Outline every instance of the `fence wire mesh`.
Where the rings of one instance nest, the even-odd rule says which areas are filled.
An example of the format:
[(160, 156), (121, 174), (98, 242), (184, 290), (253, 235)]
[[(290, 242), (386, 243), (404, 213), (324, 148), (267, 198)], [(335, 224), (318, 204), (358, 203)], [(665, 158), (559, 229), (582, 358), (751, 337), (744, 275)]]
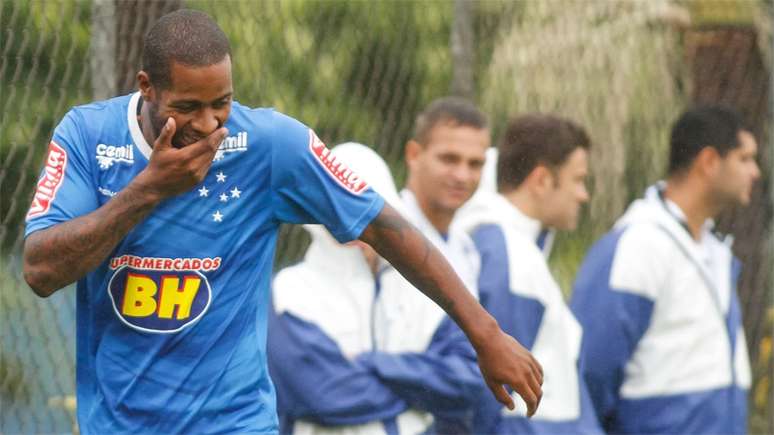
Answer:
[[(561, 236), (550, 262), (564, 289), (568, 289), (585, 250), (645, 187), (664, 174), (669, 125), (684, 108), (695, 102), (721, 102), (738, 108), (759, 139), (763, 176), (756, 188), (752, 205), (721, 217), (721, 226), (736, 236), (735, 251), (745, 264), (740, 290), (755, 379), (751, 395), (751, 432), (774, 433), (772, 331), (774, 327), (772, 292), (774, 253), (772, 230), (772, 46), (772, 0), (722, 1), (438, 1), (362, 2), (358, 1), (52, 0), (7, 0), (0, 2), (0, 306), (0, 433), (76, 432), (74, 389), (75, 298), (71, 288), (44, 300), (35, 298), (20, 276), (24, 217), (47, 143), (57, 122), (71, 106), (132, 91), (140, 60), (143, 34), (158, 17), (181, 6), (204, 10), (217, 20), (232, 42), (236, 99), (251, 106), (272, 106), (311, 125), (328, 145), (354, 140), (372, 146), (388, 161), (399, 184), (406, 178), (401, 156), (416, 114), (433, 98), (453, 92), (472, 98), (491, 116), (495, 143), (508, 117), (528, 111), (553, 111), (585, 124), (594, 142), (590, 186), (593, 198), (578, 232)], [(277, 268), (298, 259), (308, 243), (303, 232), (293, 227), (282, 229), (276, 260)]]

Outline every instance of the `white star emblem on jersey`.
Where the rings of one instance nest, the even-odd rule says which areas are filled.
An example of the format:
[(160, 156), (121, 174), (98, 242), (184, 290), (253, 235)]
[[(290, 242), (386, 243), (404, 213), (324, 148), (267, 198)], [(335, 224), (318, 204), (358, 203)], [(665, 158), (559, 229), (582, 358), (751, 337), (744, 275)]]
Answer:
[(227, 202), (229, 198), (225, 193), (222, 193), (219, 198), (220, 201), (223, 202)]
[(241, 191), (238, 190), (236, 186), (230, 191), (232, 199), (233, 198), (239, 198), (241, 194)]
[(215, 222), (222, 222), (223, 216), (220, 212), (219, 210), (212, 215), (214, 223)]
[(220, 171), (216, 174), (217, 182), (221, 183), (225, 181), (227, 177), (222, 171)]
[(207, 186), (203, 186), (198, 190), (200, 198), (201, 197), (207, 197), (209, 192), (209, 190), (205, 187)]

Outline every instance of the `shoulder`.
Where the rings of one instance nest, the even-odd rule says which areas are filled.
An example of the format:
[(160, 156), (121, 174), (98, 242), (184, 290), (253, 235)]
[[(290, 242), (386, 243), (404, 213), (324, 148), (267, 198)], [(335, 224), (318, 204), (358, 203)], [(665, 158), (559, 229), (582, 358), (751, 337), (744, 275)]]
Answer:
[(529, 263), (544, 263), (544, 257), (542, 252), (535, 242), (511, 227), (498, 223), (484, 223), (472, 228), (470, 233), (471, 237), (479, 251), (506, 255), (510, 258), (528, 262)]
[(295, 265), (287, 267), (278, 272), (274, 278), (272, 284), (272, 295), (275, 311), (280, 312), (291, 310), (310, 295), (305, 290), (310, 288), (314, 283), (309, 279), (310, 275), (303, 262)]
[(607, 277), (609, 288), (656, 299), (658, 291), (673, 263), (675, 250), (674, 243), (667, 234), (654, 223), (644, 222), (637, 222), (613, 230), (604, 236), (592, 247), (587, 255), (580, 273), (580, 279), (584, 275), (597, 275), (597, 277)]
[(621, 253), (628, 253), (638, 251), (642, 254), (646, 252), (649, 254), (665, 254), (671, 252), (674, 248), (672, 239), (663, 229), (659, 228), (657, 224), (648, 222), (638, 222), (626, 226), (620, 229), (620, 237), (617, 247), (617, 251)]
[(292, 130), (306, 132), (310, 128), (299, 121), (272, 108), (252, 108), (243, 105), (235, 101), (232, 105), (232, 111), (228, 122), (234, 127), (252, 132), (262, 138), (280, 138), (285, 134)]
[(496, 223), (486, 223), (475, 227), (471, 234), (476, 247), (481, 254), (482, 264), (500, 264), (508, 268), (512, 281), (531, 283), (537, 279), (550, 276), (550, 272), (542, 252), (535, 242), (512, 228)]
[(103, 133), (116, 134), (125, 132), (127, 128), (127, 110), (131, 95), (126, 95), (105, 100), (75, 106), (64, 116), (58, 128), (60, 134), (68, 135), (71, 140), (80, 140), (87, 143), (93, 142), (101, 137)]
[(84, 123), (84, 127), (95, 127), (101, 123), (108, 122), (113, 122), (125, 124), (127, 119), (127, 110), (132, 94), (112, 98), (107, 100), (97, 101), (81, 105), (74, 106), (65, 117), (73, 117), (76, 121)]
[(286, 267), (279, 271), (273, 279), (272, 288), (273, 286), (275, 292), (280, 291), (285, 291), (285, 289), (291, 289), (295, 288), (306, 280), (307, 270), (304, 263), (300, 261), (300, 263)]

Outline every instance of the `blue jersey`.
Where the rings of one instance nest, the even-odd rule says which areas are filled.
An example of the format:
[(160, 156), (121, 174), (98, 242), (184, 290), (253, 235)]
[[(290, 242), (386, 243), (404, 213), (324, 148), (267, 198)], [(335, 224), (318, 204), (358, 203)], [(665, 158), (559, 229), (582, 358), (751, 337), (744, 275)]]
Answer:
[[(78, 419), (83, 433), (212, 433), (216, 432), (267, 433), (277, 432), (274, 390), (266, 369), (266, 329), (270, 277), (278, 229), (281, 223), (322, 223), (341, 243), (356, 238), (383, 207), (384, 202), (368, 185), (335, 159), (310, 129), (293, 119), (269, 109), (250, 109), (235, 102), (226, 125), (230, 134), (221, 144), (205, 180), (189, 192), (164, 200), (142, 222), (133, 228), (101, 265), (77, 282), (77, 383)], [(147, 164), (152, 149), (142, 136), (136, 117), (139, 93), (71, 109), (56, 129), (27, 219), (26, 234), (84, 215), (103, 205), (124, 188)]]

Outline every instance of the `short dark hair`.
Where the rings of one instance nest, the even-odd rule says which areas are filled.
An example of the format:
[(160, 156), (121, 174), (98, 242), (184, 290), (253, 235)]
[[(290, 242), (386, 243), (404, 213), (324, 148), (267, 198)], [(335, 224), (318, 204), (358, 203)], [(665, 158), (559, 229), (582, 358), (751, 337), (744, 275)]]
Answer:
[(206, 13), (188, 9), (181, 9), (162, 16), (151, 28), (145, 36), (142, 63), (142, 68), (149, 76), (151, 83), (166, 90), (172, 85), (170, 67), (173, 61), (188, 66), (196, 67), (213, 65), (220, 62), (227, 56), (231, 55), (230, 43), (220, 27)]
[(670, 140), (670, 149), (668, 175), (674, 175), (688, 168), (703, 149), (707, 147), (713, 147), (722, 156), (739, 145), (738, 134), (744, 128), (739, 113), (730, 108), (717, 105), (706, 105), (695, 107), (683, 113), (673, 125)]
[(568, 119), (549, 114), (534, 113), (520, 116), (513, 119), (509, 122), (506, 132), (498, 147), (497, 178), (498, 191), (505, 192), (518, 188), (535, 167), (541, 165), (556, 168), (562, 165), (577, 148), (590, 149), (591, 143), (585, 130), (579, 125)]
[(479, 129), (485, 129), (489, 126), (486, 116), (473, 103), (466, 99), (461, 97), (450, 96), (437, 99), (431, 102), (416, 118), (413, 139), (420, 144), (425, 145), (429, 138), (430, 131), (437, 125), (442, 123), (460, 126), (467, 126)]

